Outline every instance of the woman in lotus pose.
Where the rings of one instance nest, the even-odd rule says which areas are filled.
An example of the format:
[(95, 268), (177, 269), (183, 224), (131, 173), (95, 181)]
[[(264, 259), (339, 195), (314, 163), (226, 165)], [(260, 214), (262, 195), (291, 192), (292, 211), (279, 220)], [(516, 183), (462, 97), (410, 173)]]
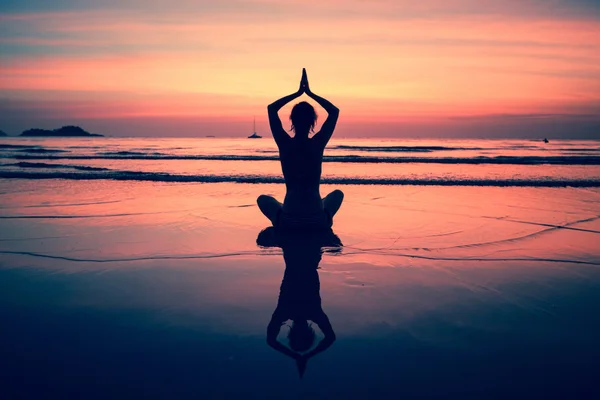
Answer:
[[(256, 200), (260, 209), (276, 228), (296, 230), (315, 230), (331, 228), (333, 217), (340, 207), (343, 199), (343, 193), (339, 190), (334, 191), (322, 199), (319, 190), (323, 152), (334, 131), (339, 113), (338, 108), (325, 99), (315, 94), (310, 90), (305, 69), (304, 68), (298, 91), (282, 98), (269, 105), (268, 112), (271, 131), (279, 150), (282, 170), (286, 186), (286, 194), (283, 204), (270, 196), (262, 195)], [(283, 128), (278, 112), (283, 106), (305, 93), (327, 111), (328, 116), (320, 131), (309, 138), (309, 133), (314, 131), (317, 116), (313, 107), (308, 102), (300, 102), (293, 107), (290, 117), (294, 136), (290, 137)]]

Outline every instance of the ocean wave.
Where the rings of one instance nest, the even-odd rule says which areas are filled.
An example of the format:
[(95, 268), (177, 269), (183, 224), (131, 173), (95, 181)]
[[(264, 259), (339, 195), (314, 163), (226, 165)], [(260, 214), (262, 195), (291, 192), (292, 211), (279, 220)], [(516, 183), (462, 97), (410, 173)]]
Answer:
[(167, 156), (166, 154), (158, 152), (147, 153), (143, 152), (133, 151), (118, 151), (114, 152), (105, 152), (99, 153), (100, 155), (105, 156), (116, 156), (120, 157), (125, 156), (125, 157), (130, 156), (136, 157), (137, 156)]
[(560, 148), (556, 149), (552, 149), (556, 151), (573, 152), (580, 152), (582, 153), (589, 152), (593, 153), (600, 152), (600, 148)]
[[(557, 165), (600, 165), (600, 156), (577, 156), (573, 155), (565, 156), (501, 156), (453, 157), (375, 157), (355, 155), (347, 155), (345, 156), (323, 156), (323, 162), (351, 163), (422, 163), (445, 164), (479, 164), (536, 165), (548, 164)], [(256, 155), (171, 155), (156, 153), (152, 154), (128, 152), (117, 152), (94, 155), (73, 155), (69, 154), (61, 155), (52, 154), (42, 155), (21, 154), (7, 157), (22, 160), (92, 160), (96, 159), (125, 160), (209, 160), (232, 161), (278, 161), (280, 156)]]
[(530, 145), (512, 145), (500, 147), (459, 147), (437, 146), (369, 146), (347, 145), (339, 145), (337, 146), (333, 146), (332, 149), (343, 150), (350, 150), (370, 152), (413, 152), (426, 153), (438, 151), (499, 151), (522, 150), (536, 150), (545, 151), (549, 150), (558, 151), (600, 152), (600, 148), (595, 147), (583, 148), (558, 148)]
[(28, 168), (51, 169), (59, 168), (62, 169), (66, 168), (69, 169), (73, 169), (85, 171), (108, 171), (108, 168), (99, 167), (83, 166), (78, 165), (58, 164), (41, 163), (41, 162), (37, 163), (25, 162), (17, 162), (19, 163), (8, 164), (4, 164), (0, 165), (1, 166), (16, 166), (22, 168)]
[(12, 144), (0, 144), (0, 149), (18, 149), (35, 148), (39, 148), (39, 146), (33, 145), (24, 145), (16, 144), (18, 145)]
[(35, 147), (37, 148), (23, 148), (16, 151), (28, 153), (39, 153), (43, 154), (48, 153), (65, 153), (69, 151), (65, 150), (55, 149), (50, 149), (39, 147)]
[[(275, 176), (235, 175), (182, 175), (163, 173), (108, 170), (110, 171), (88, 171), (84, 173), (61, 171), (0, 171), (0, 178), (9, 179), (57, 179), (80, 180), (120, 180), (133, 181), (219, 183), (227, 182), (232, 183), (263, 184), (284, 183), (283, 177)], [(321, 180), (321, 184), (354, 185), (407, 185), (430, 186), (486, 186), (509, 187), (600, 187), (600, 179), (576, 179), (570, 180), (566, 179), (488, 179), (437, 179), (391, 178), (387, 179), (377, 178), (343, 177), (326, 177)]]
[(337, 146), (333, 146), (332, 149), (343, 150), (368, 151), (369, 152), (426, 152), (443, 151), (466, 150), (491, 150), (475, 147), (457, 147), (435, 146), (366, 146), (344, 145), (339, 145)]

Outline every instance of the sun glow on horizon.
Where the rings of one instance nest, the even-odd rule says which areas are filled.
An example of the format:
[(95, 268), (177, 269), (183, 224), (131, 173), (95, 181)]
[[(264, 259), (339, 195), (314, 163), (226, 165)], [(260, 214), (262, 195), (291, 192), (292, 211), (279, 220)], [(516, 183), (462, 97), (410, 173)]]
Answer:
[(60, 0), (55, 9), (21, 9), (10, 1), (0, 9), (0, 49), (0, 115), (17, 128), (38, 120), (41, 125), (55, 119), (89, 120), (156, 117), (193, 117), (229, 120), (263, 112), (266, 104), (297, 89), (301, 68), (306, 66), (313, 90), (329, 98), (341, 108), (345, 121), (366, 123), (411, 121), (415, 123), (472, 116), (525, 115), (587, 116), (600, 115), (600, 13), (589, 12), (582, 3), (558, 1), (554, 10), (542, 1), (523, 2), (476, 2), (469, 0), (431, 1), (419, 6), (407, 1), (293, 2), (282, 4), (271, 0), (229, 1), (219, 5), (184, 1), (177, 11), (157, 2), (127, 1), (101, 9), (92, 2), (83, 1), (78, 9), (68, 9)]

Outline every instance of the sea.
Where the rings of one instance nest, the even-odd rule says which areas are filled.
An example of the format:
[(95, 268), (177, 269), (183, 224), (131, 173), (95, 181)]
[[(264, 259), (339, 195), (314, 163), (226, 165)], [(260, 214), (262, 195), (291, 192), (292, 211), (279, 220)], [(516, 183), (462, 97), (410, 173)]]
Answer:
[[(600, 141), (553, 140), (548, 143), (539, 140), (437, 139), (346, 139), (334, 138), (325, 151), (322, 184), (384, 185), (506, 186), (559, 187), (598, 187), (600, 183)], [(223, 138), (104, 138), (0, 138), (0, 178), (15, 179), (121, 180), (171, 182), (188, 182), (283, 183), (276, 146), (270, 138), (255, 139)]]

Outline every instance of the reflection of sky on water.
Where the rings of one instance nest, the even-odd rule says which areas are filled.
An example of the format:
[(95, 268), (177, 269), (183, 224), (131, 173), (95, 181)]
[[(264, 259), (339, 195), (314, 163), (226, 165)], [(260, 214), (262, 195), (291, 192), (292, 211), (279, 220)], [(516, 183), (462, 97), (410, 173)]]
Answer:
[[(294, 365), (265, 344), (266, 327), (276, 305), (285, 265), (281, 250), (256, 247), (256, 232), (267, 223), (254, 207), (244, 207), (262, 191), (280, 195), (282, 187), (261, 185), (180, 185), (89, 182), (37, 182), (35, 187), (16, 181), (0, 185), (3, 218), (0, 237), (0, 340), (5, 343), (9, 389), (79, 395), (92, 389), (98, 398), (114, 394), (186, 397), (203, 393), (208, 398), (265, 393), (265, 387), (294, 399), (315, 392), (318, 396), (437, 395), (476, 395), (492, 392), (504, 397), (514, 394), (534, 396), (544, 393), (574, 396), (574, 391), (590, 389), (594, 371), (598, 371), (600, 320), (596, 309), (600, 301), (597, 237), (598, 194), (596, 190), (468, 188), (379, 188), (375, 197), (362, 188), (347, 187), (345, 203), (336, 218), (336, 232), (345, 243), (342, 252), (325, 254), (319, 266), (322, 303), (337, 336), (336, 344), (312, 360), (300, 385)], [(79, 216), (83, 218), (27, 218), (23, 216)], [(37, 256), (6, 252), (34, 252)]]
[[(352, 396), (372, 390), (374, 394), (461, 394), (485, 391), (508, 394), (517, 389), (525, 396), (549, 387), (558, 393), (585, 389), (598, 366), (600, 321), (592, 305), (600, 303), (597, 272), (580, 268), (554, 276), (535, 276), (534, 271), (510, 282), (474, 288), (473, 281), (491, 282), (493, 273), (469, 270), (470, 286), (444, 282), (426, 284), (427, 277), (411, 268), (396, 273), (396, 285), (381, 286), (381, 274), (370, 270), (372, 288), (340, 283), (325, 261), (321, 266), (321, 296), (338, 338), (334, 346), (311, 361), (300, 388), (295, 368), (288, 360), (265, 345), (265, 330), (277, 300), (283, 267), (281, 258), (266, 257), (261, 266), (248, 260), (177, 263), (176, 267), (141, 265), (137, 267), (69, 274), (56, 274), (44, 269), (0, 269), (2, 342), (11, 344), (4, 356), (10, 363), (9, 375), (37, 383), (25, 392), (54, 390), (63, 393), (84, 393), (93, 386), (98, 395), (121, 394), (138, 395), (146, 390), (187, 395), (202, 393), (218, 398), (219, 394), (264, 393), (266, 387), (274, 392), (294, 388), (323, 394)], [(366, 274), (355, 273), (357, 280)], [(295, 391), (287, 397), (297, 398)]]

